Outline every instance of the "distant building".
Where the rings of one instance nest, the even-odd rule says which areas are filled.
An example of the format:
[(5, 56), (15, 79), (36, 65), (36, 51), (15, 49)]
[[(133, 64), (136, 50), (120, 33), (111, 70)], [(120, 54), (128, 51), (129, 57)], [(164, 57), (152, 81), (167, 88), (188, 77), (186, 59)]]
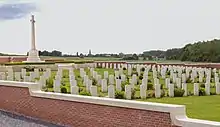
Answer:
[(90, 48), (88, 55), (89, 57), (92, 56), (92, 53)]

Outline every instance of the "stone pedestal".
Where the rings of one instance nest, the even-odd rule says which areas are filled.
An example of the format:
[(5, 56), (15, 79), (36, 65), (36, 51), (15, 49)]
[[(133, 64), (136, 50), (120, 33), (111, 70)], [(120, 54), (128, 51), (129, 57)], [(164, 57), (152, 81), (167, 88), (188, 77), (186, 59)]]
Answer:
[(27, 61), (22, 61), (25, 62), (43, 62), (45, 61), (41, 61), (40, 57), (39, 56), (38, 50), (30, 50), (28, 54), (28, 56)]

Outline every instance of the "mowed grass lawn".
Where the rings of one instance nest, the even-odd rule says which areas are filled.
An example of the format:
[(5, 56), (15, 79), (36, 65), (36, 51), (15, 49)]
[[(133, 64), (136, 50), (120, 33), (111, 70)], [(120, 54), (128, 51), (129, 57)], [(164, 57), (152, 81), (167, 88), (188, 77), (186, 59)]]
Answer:
[[(209, 96), (197, 96), (179, 97), (173, 97), (175, 98), (166, 97), (158, 99), (154, 98), (145, 99), (144, 101), (154, 102), (163, 103), (174, 104), (185, 105), (186, 107), (186, 112), (188, 117), (192, 118), (208, 120), (215, 121), (219, 121), (220, 123), (220, 95), (211, 95)], [(114, 74), (114, 71), (111, 69), (96, 69), (99, 73), (103, 75), (104, 71), (109, 71), (109, 74)], [(190, 84), (188, 89), (191, 89), (191, 92), (193, 88), (189, 88), (193, 86), (194, 85), (191, 85)], [(152, 77), (150, 76), (148, 77), (152, 79)], [(211, 89), (212, 91), (212, 88)]]
[[(163, 103), (174, 104), (185, 105), (186, 107), (187, 116), (191, 118), (201, 119), (215, 121), (219, 121), (220, 123), (220, 95), (211, 95), (209, 96), (196, 96), (180, 97), (176, 97), (172, 98), (168, 97), (164, 97), (159, 99), (154, 98), (150, 98), (142, 100), (140, 99), (136, 99), (139, 101), (143, 101), (154, 102)], [(105, 69), (98, 68), (94, 69), (103, 77), (104, 71), (108, 71), (110, 76), (110, 74), (114, 74), (114, 70), (112, 69)], [(69, 83), (69, 78), (64, 78), (63, 76), (63, 81), (64, 81), (67, 87), (66, 87), (68, 92), (70, 91), (69, 88), (70, 84)], [(78, 77), (80, 76), (79, 70), (75, 70), (75, 76)], [(78, 80), (79, 86), (83, 85), (82, 84), (82, 80), (81, 78), (77, 78)], [(191, 92), (193, 88), (191, 83), (190, 85), (189, 83), (188, 88)], [(63, 75), (68, 75), (68, 72), (64, 70)], [(164, 84), (165, 81), (164, 80), (160, 80), (160, 84)], [(55, 77), (56, 72), (52, 72), (52, 77)], [(153, 80), (152, 78), (152, 74), (150, 74), (149, 77), (149, 79)], [(90, 70), (86, 69), (87, 74), (90, 75), (89, 71)], [(108, 94), (106, 93), (102, 94), (103, 94), (103, 96)], [(137, 95), (139, 95), (139, 91), (138, 90)], [(97, 91), (100, 91), (100, 87), (98, 87), (99, 90)], [(139, 85), (136, 86), (139, 87)]]
[(219, 121), (220, 123), (220, 95), (213, 95), (211, 96), (197, 96), (179, 97), (171, 98), (167, 97), (158, 99), (154, 98), (152, 98), (144, 100), (145, 101), (163, 103), (174, 104), (185, 105), (186, 107), (187, 116), (191, 118), (201, 119), (215, 121)]

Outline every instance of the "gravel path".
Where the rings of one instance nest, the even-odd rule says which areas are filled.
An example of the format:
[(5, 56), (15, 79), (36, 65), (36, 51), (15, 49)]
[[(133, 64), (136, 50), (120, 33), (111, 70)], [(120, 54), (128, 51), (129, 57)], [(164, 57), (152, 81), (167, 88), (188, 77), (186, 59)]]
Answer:
[(41, 121), (35, 120), (21, 116), (15, 115), (14, 114), (1, 111), (0, 112), (0, 127), (60, 127), (62, 126), (54, 125), (55, 124), (46, 123)]

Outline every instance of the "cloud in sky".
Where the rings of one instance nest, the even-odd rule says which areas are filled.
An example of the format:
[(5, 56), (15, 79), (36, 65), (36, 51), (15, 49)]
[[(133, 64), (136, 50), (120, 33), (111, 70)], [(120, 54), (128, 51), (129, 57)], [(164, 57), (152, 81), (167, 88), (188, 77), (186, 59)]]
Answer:
[(35, 4), (31, 3), (3, 3), (1, 4), (0, 5), (0, 20), (9, 20), (18, 19), (28, 15), (29, 14), (34, 11), (36, 11), (37, 8), (36, 8)]
[[(0, 13), (1, 17), (5, 17), (0, 22), (0, 52), (9, 52), (26, 54), (30, 47), (30, 15), (35, 12), (36, 16), (36, 36), (37, 48), (41, 50), (51, 50), (56, 49), (66, 53), (74, 53), (78, 52), (87, 53), (90, 48), (94, 53), (107, 52), (117, 53), (122, 52), (129, 53), (133, 52), (140, 53), (145, 50), (158, 49), (166, 49), (170, 48), (181, 47), (188, 43), (190, 43), (202, 40), (208, 40), (220, 37), (220, 8), (218, 7), (220, 4), (220, 0), (144, 0), (22, 0), (18, 1), (14, 0), (4, 0), (8, 2), (0, 2), (1, 9), (7, 13)], [(17, 8), (12, 8), (12, 4), (17, 4)], [(8, 5), (1, 6), (3, 3), (11, 5)], [(34, 11), (36, 7), (38, 11)]]

